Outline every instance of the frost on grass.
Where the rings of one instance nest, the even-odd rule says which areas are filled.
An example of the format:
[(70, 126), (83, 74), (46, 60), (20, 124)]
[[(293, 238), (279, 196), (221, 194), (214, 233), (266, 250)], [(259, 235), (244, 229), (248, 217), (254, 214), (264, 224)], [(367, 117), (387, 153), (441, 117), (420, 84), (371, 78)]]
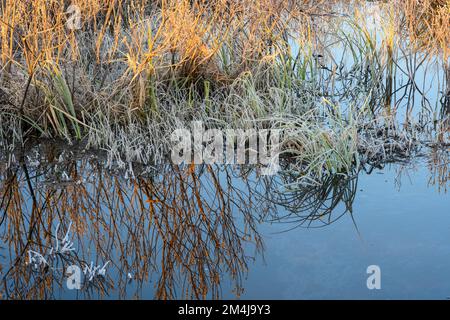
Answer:
[(106, 277), (107, 267), (110, 263), (108, 260), (104, 265), (94, 265), (94, 261), (88, 264), (81, 261), (76, 255), (76, 249), (73, 242), (70, 239), (70, 233), (72, 225), (71, 221), (64, 236), (61, 240), (59, 237), (60, 222), (56, 227), (55, 232), (55, 242), (54, 246), (50, 247), (47, 253), (42, 253), (32, 250), (28, 250), (28, 260), (26, 264), (31, 266), (36, 272), (47, 272), (58, 273), (62, 268), (57, 267), (58, 261), (63, 261), (63, 271), (65, 266), (76, 266), (82, 269), (85, 279), (90, 283), (94, 282), (97, 279)]

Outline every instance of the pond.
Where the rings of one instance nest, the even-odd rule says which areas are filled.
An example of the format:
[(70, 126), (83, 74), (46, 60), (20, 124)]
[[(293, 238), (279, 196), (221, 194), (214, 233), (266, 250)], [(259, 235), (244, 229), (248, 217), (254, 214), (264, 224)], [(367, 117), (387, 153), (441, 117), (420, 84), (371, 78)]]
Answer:
[[(74, 0), (71, 14), (78, 15), (78, 27), (67, 28), (64, 8), (48, 5), (46, 1), (20, 2), (5, 0), (0, 9), (0, 21), (10, 21), (8, 26), (1, 25), (0, 56), (0, 299), (450, 299), (450, 59), (449, 5), (440, 0), (420, 2), (415, 0), (395, 1), (257, 1), (222, 1), (212, 5), (203, 1), (170, 0), (155, 4), (147, 0), (133, 0), (126, 10), (121, 1)], [(213, 137), (201, 133), (201, 143), (178, 164), (174, 159), (173, 132), (181, 132), (180, 139), (196, 143), (195, 124), (220, 137), (213, 154), (223, 154), (225, 129), (237, 132), (225, 145), (232, 151), (243, 151), (243, 163), (194, 161), (199, 147), (203, 156)], [(276, 171), (267, 170), (273, 163), (251, 163), (251, 154), (275, 136), (278, 132)], [(249, 136), (238, 136), (247, 129), (271, 134), (253, 145)]]
[[(289, 176), (261, 176), (252, 168), (234, 168), (230, 166), (165, 166), (151, 168), (134, 165), (122, 170), (108, 164), (99, 153), (88, 153), (51, 142), (45, 141), (13, 155), (0, 168), (1, 216), (0, 237), (1, 294), (5, 298), (49, 299), (54, 298), (86, 299), (107, 298), (145, 299), (164, 298), (328, 299), (429, 298), (445, 299), (450, 296), (450, 224), (448, 188), (448, 150), (435, 150), (416, 159), (357, 172), (350, 178), (333, 177), (325, 179), (321, 185), (288, 190), (282, 189)], [(382, 290), (368, 290), (366, 269), (372, 265), (380, 266), (382, 274)], [(78, 291), (68, 285), (70, 266), (80, 266), (83, 281)], [(106, 263), (105, 274), (94, 270), (97, 265), (102, 268)]]

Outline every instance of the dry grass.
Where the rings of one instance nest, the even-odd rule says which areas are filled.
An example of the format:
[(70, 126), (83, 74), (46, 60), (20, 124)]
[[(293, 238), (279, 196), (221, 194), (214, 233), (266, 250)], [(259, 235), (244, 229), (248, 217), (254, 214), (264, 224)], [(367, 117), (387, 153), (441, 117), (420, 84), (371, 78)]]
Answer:
[[(395, 78), (400, 60), (415, 59), (412, 52), (423, 50), (429, 56), (440, 56), (444, 63), (448, 57), (449, 30), (448, 26), (449, 8), (448, 1), (413, 0), (376, 3), (381, 9), (381, 32), (375, 34), (367, 27), (363, 1), (251, 0), (159, 0), (64, 1), (56, 0), (17, 1), (2, 0), (0, 15), (0, 69), (0, 138), (20, 143), (29, 136), (62, 137), (69, 140), (86, 138), (90, 147), (108, 149), (111, 159), (120, 159), (124, 153), (127, 161), (153, 162), (164, 157), (160, 150), (167, 150), (170, 132), (194, 120), (203, 120), (213, 127), (271, 127), (290, 121), (298, 140), (305, 144), (298, 150), (305, 149), (315, 132), (326, 132), (332, 137), (340, 137), (339, 132), (330, 132), (322, 112), (337, 106), (343, 112), (350, 107), (358, 113), (350, 116), (326, 112), (331, 121), (342, 119), (341, 127), (353, 132), (363, 125), (365, 118), (379, 112), (390, 117), (397, 113)], [(350, 166), (358, 140), (353, 133), (335, 156), (346, 161), (327, 166), (334, 170)], [(72, 30), (66, 26), (72, 15), (67, 13), (69, 4), (78, 5), (81, 15), (81, 30)], [(416, 89), (415, 70), (404, 71), (410, 82), (404, 89), (412, 97)], [(337, 42), (352, 59), (350, 63), (345, 56), (339, 57), (331, 47)], [(335, 154), (325, 140), (318, 141), (322, 153)], [(320, 155), (314, 147), (307, 159), (316, 159)], [(410, 38), (408, 53), (400, 44)], [(331, 105), (323, 104), (324, 97)]]
[[(5, 0), (1, 2), (0, 21), (1, 88), (9, 97), (7, 111), (33, 121), (42, 131), (64, 136), (75, 133), (66, 125), (71, 122), (73, 127), (85, 123), (83, 112), (93, 113), (104, 103), (113, 111), (130, 112), (147, 116), (149, 111), (158, 111), (156, 95), (163, 94), (168, 82), (184, 87), (194, 84), (201, 91), (230, 85), (243, 74), (261, 74), (281, 56), (292, 54), (291, 41), (293, 36), (300, 45), (316, 47), (317, 21), (324, 25), (324, 18), (334, 10), (331, 2), (299, 0), (286, 1), (276, 0), (241, 1), (227, 0), (162, 0), (156, 1), (140, 0), (122, 1), (77, 0), (71, 1), (52, 0), (20, 1)], [(449, 30), (449, 1), (409, 0), (394, 3), (396, 20), (407, 25), (412, 41), (440, 50), (448, 56)], [(67, 11), (69, 5), (79, 6), (81, 16), (81, 30), (68, 29), (71, 16)], [(68, 92), (76, 110), (71, 110), (68, 100), (54, 84), (55, 75), (60, 75)]]
[[(449, 44), (450, 40), (450, 4), (448, 0), (396, 0), (375, 4), (380, 8), (379, 33), (366, 26), (365, 1), (247, 0), (0, 0), (0, 161), (5, 153), (30, 137), (63, 137), (68, 141), (85, 139), (88, 147), (108, 150), (106, 166), (124, 167), (133, 162), (148, 164), (161, 163), (167, 154), (170, 134), (178, 127), (187, 127), (192, 120), (204, 120), (208, 126), (223, 128), (281, 128), (290, 187), (309, 190), (305, 198), (299, 198), (293, 210), (310, 205), (309, 201), (325, 182), (352, 201), (354, 169), (412, 156), (426, 122), (436, 126), (430, 143), (435, 149), (432, 183), (445, 187), (448, 180), (448, 155), (450, 100)], [(225, 269), (239, 291), (247, 260), (241, 247), (246, 239), (261, 245), (253, 227), (256, 220), (243, 207), (247, 231), (238, 230), (230, 214), (234, 195), (246, 203), (243, 193), (224, 193), (217, 172), (207, 171), (211, 184), (207, 185), (196, 174), (199, 169), (162, 167), (159, 175), (136, 179), (126, 188), (113, 175), (105, 175), (86, 164), (93, 181), (61, 188), (57, 186), (25, 185), (24, 170), (0, 172), (0, 195), (9, 202), (0, 205), (8, 218), (0, 236), (11, 241), (10, 246), (17, 257), (30, 245), (26, 229), (34, 224), (30, 235), (36, 247), (43, 249), (51, 242), (52, 221), (66, 212), (75, 223), (77, 235), (91, 240), (87, 225), (105, 234), (106, 240), (92, 239), (98, 251), (107, 253), (114, 245), (125, 268), (132, 267), (142, 275), (141, 283), (151, 274), (151, 269), (163, 265), (155, 294), (159, 298), (174, 298), (177, 279), (184, 281), (182, 296), (186, 298), (219, 297), (220, 291), (219, 274)], [(438, 88), (443, 101), (440, 113), (430, 108), (425, 93), (416, 82), (416, 72), (431, 56), (447, 68), (447, 83)], [(8, 275), (7, 281), (17, 290), (15, 298), (35, 298), (44, 296), (53, 275), (32, 288), (30, 270), (23, 268)], [(66, 12), (71, 3), (81, 9), (81, 29), (73, 30), (66, 26), (72, 15)], [(408, 116), (403, 128), (394, 122), (400, 100), (405, 101)], [(428, 117), (409, 118), (418, 93)], [(71, 179), (78, 179), (77, 165), (64, 166)], [(128, 239), (116, 238), (121, 225), (130, 228)], [(407, 78), (407, 84), (397, 89), (394, 80), (401, 75)], [(22, 190), (26, 188), (34, 198), (32, 209)], [(297, 216), (303, 223), (309, 223), (317, 217)], [(135, 253), (131, 261), (125, 261), (128, 248)], [(204, 197), (217, 199), (217, 203), (209, 204)], [(154, 256), (154, 248), (162, 250), (161, 256)], [(92, 199), (90, 190), (96, 190), (98, 196)], [(142, 257), (150, 259), (150, 264), (142, 264)], [(49, 221), (40, 220), (44, 210)], [(335, 43), (342, 51), (332, 51)], [(28, 222), (25, 212), (32, 212)], [(119, 286), (126, 287), (125, 277)], [(102, 207), (108, 211), (97, 212)]]
[(435, 52), (442, 52), (447, 59), (450, 54), (450, 0), (409, 0), (407, 1), (399, 1), (399, 6), (403, 14), (402, 20), (407, 26), (407, 30), (411, 40), (411, 44), (426, 48)]
[[(124, 74), (130, 73), (132, 82), (136, 82), (138, 87), (151, 76), (162, 76), (172, 72), (179, 76), (228, 78), (247, 70), (274, 48), (283, 35), (290, 19), (301, 15), (300, 8), (304, 8), (304, 1), (292, 2), (273, 0), (258, 1), (255, 6), (252, 1), (211, 1), (163, 0), (158, 2), (143, 0), (121, 1), (78, 0), (70, 2), (81, 9), (82, 30), (71, 30), (66, 26), (71, 15), (67, 13), (68, 2), (55, 0), (21, 1), (4, 0), (1, 4), (1, 41), (0, 46), (3, 75), (16, 72), (24, 72), (28, 76), (34, 76), (37, 71), (53, 65), (61, 67), (65, 64), (95, 57), (96, 66), (113, 66), (118, 63), (128, 68), (121, 74), (116, 74), (115, 81)], [(225, 66), (221, 60), (225, 55), (230, 59)], [(233, 70), (224, 70), (229, 66)]]

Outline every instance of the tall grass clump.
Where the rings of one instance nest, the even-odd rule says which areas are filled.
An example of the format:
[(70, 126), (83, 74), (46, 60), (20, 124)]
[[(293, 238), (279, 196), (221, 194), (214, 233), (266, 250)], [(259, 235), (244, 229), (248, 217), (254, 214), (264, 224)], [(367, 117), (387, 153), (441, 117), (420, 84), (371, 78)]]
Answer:
[[(70, 2), (57, 0), (17, 1), (6, 0), (1, 2), (0, 21), (0, 44), (2, 75), (0, 84), (15, 102), (19, 116), (33, 118), (46, 134), (64, 136), (71, 135), (79, 138), (83, 123), (83, 113), (106, 108), (103, 112), (115, 112), (118, 120), (129, 119), (130, 115), (142, 117), (158, 114), (157, 96), (165, 93), (169, 85), (181, 89), (193, 86), (204, 94), (208, 86), (212, 89), (228, 85), (245, 72), (255, 72), (264, 64), (271, 61), (266, 57), (277, 55), (288, 34), (287, 28), (291, 20), (300, 20), (317, 6), (304, 1), (287, 2), (275, 0), (245, 1), (164, 0), (156, 1), (139, 0), (123, 1), (78, 0)], [(73, 12), (79, 14), (78, 28), (70, 27)], [(54, 100), (62, 102), (62, 106), (55, 106)], [(68, 12), (68, 7), (78, 9)]]
[[(403, 48), (398, 44), (406, 39), (415, 44), (414, 49), (429, 50), (430, 54), (448, 55), (448, 2), (425, 0), (394, 1), (379, 5), (383, 18), (381, 32), (368, 29), (363, 1), (256, 0), (115, 0), (111, 1), (91, 0), (46, 0), (22, 1), (2, 0), (0, 4), (0, 137), (13, 137), (17, 143), (32, 137), (60, 137), (68, 141), (85, 140), (88, 147), (105, 149), (110, 152), (110, 160), (149, 162), (162, 159), (170, 146), (168, 137), (178, 127), (188, 127), (192, 120), (203, 120), (208, 127), (233, 128), (280, 128), (288, 130), (285, 154), (293, 154), (304, 172), (315, 176), (327, 171), (335, 173), (350, 171), (350, 165), (357, 163), (358, 131), (369, 118), (381, 113), (387, 117), (395, 116), (397, 106), (395, 98), (400, 89), (394, 85)], [(414, 72), (405, 72), (411, 81), (404, 90), (415, 90)], [(409, 53), (402, 56), (408, 61)]]

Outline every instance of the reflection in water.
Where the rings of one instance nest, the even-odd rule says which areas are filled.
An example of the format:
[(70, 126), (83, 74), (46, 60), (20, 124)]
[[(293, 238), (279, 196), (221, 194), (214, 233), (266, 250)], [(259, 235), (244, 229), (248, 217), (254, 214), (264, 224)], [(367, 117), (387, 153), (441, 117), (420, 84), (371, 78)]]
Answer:
[(448, 183), (450, 180), (450, 173), (449, 169), (450, 163), (450, 148), (442, 148), (436, 147), (432, 149), (429, 159), (428, 166), (431, 174), (430, 179), (430, 184), (438, 186), (439, 192), (448, 192)]
[[(261, 240), (256, 231), (256, 223), (252, 213), (252, 201), (248, 194), (234, 187), (227, 171), (206, 167), (202, 168), (162, 166), (155, 171), (127, 180), (105, 171), (99, 162), (92, 159), (88, 161), (58, 161), (50, 165), (30, 170), (24, 162), (20, 167), (7, 169), (1, 176), (2, 201), (1, 206), (3, 214), (1, 233), (2, 240), (10, 249), (2, 264), (10, 258), (11, 270), (3, 270), (3, 294), (9, 298), (51, 298), (55, 285), (63, 286), (62, 280), (47, 268), (37, 272), (25, 264), (28, 251), (47, 252), (56, 240), (55, 225), (61, 222), (62, 229), (67, 230), (70, 222), (75, 233), (72, 239), (79, 251), (78, 256), (60, 255), (55, 256), (57, 268), (63, 270), (70, 264), (87, 265), (95, 251), (94, 266), (110, 260), (117, 270), (117, 279), (107, 278), (100, 284), (89, 286), (86, 297), (94, 290), (101, 296), (107, 287), (115, 287), (121, 296), (129, 295), (126, 289), (131, 272), (139, 290), (149, 280), (156, 281), (154, 298), (169, 299), (177, 297), (190, 298), (219, 298), (222, 274), (228, 275), (234, 282), (238, 294), (248, 261), (243, 248), (243, 241), (253, 243), (257, 250), (261, 250)], [(242, 224), (238, 224), (232, 213), (237, 208)]]
[[(349, 177), (341, 175), (336, 175), (326, 176), (322, 179), (321, 184), (308, 185), (300, 184), (296, 184), (294, 177), (291, 176), (285, 177), (285, 181), (271, 193), (270, 201), (287, 209), (281, 213), (276, 211), (272, 217), (272, 221), (276, 221), (286, 223), (293, 223), (294, 227), (301, 226), (310, 228), (313, 227), (322, 227), (333, 223), (347, 213), (352, 213), (352, 206), (356, 195), (358, 175), (355, 174)], [(339, 206), (344, 206), (341, 210)]]
[[(327, 175), (317, 183), (304, 185), (293, 173), (285, 172), (275, 177), (258, 177), (253, 169), (238, 171), (230, 167), (178, 167), (167, 164), (150, 169), (134, 166), (127, 169), (113, 167), (96, 155), (83, 155), (83, 148), (66, 150), (52, 143), (44, 143), (23, 154), (0, 154), (0, 298), (31, 299), (49, 299), (58, 297), (91, 298), (102, 297), (171, 299), (176, 298), (221, 298), (223, 284), (231, 281), (236, 297), (243, 292), (245, 277), (254, 256), (263, 254), (263, 238), (258, 232), (259, 223), (289, 223), (288, 227), (321, 227), (329, 225), (348, 213), (353, 217), (353, 206), (358, 189), (358, 170), (349, 176)], [(395, 153), (407, 158), (400, 142), (414, 141), (431, 123), (433, 136), (429, 138), (430, 155), (427, 162), (430, 173), (429, 183), (436, 186), (439, 192), (447, 192), (449, 177), (449, 158), (450, 70), (446, 57), (434, 57), (436, 49), (430, 45), (449, 33), (427, 33), (429, 18), (436, 15), (433, 7), (408, 24), (411, 41), (420, 44), (420, 48), (410, 47), (412, 42), (390, 43), (390, 21), (384, 21), (386, 30), (366, 30), (344, 19), (344, 28), (340, 31), (324, 30), (323, 43), (318, 43), (314, 57), (319, 67), (317, 89), (320, 95), (338, 104), (347, 105), (370, 98), (369, 107), (375, 114), (379, 111), (404, 123), (408, 137), (399, 139), (397, 129), (386, 121), (363, 129), (374, 141), (372, 150), (358, 150), (372, 158), (367, 163), (381, 168), (387, 159), (385, 153), (377, 159), (376, 154), (397, 148)], [(67, 290), (65, 270), (72, 265), (81, 266), (87, 274), (82, 290), (73, 292)], [(104, 277), (98, 272), (90, 277), (88, 269), (107, 265)], [(292, 44), (300, 54), (304, 46)], [(63, 252), (65, 244), (76, 250)], [(327, 17), (316, 17), (319, 26)], [(381, 37), (385, 43), (377, 43), (375, 35)], [(359, 55), (349, 54), (356, 49), (360, 51)], [(402, 20), (398, 35), (405, 27)], [(380, 19), (388, 16), (380, 10)], [(448, 45), (444, 40), (436, 43)]]
[[(76, 160), (72, 152), (45, 143), (24, 155), (16, 154), (20, 164), (3, 162), (0, 168), (0, 240), (0, 269), (2, 280), (0, 292), (3, 298), (28, 299), (46, 299), (59, 297), (91, 298), (102, 297), (171, 299), (176, 298), (201, 299), (222, 297), (221, 286), (224, 281), (232, 280), (236, 297), (243, 293), (243, 281), (252, 258), (249, 254), (262, 254), (263, 240), (257, 229), (260, 222), (290, 222), (295, 226), (318, 227), (331, 224), (346, 213), (351, 213), (357, 189), (358, 176), (356, 172), (351, 178), (340, 176), (326, 176), (320, 185), (301, 185), (295, 176), (284, 174), (274, 177), (257, 177), (252, 170), (238, 172), (230, 167), (194, 166), (182, 167), (167, 165), (145, 170), (136, 166), (121, 174), (118, 168), (104, 168), (105, 164), (97, 156), (85, 155)], [(70, 293), (67, 289), (65, 269), (72, 264), (82, 267), (104, 266), (108, 265), (106, 275), (86, 276), (82, 290)], [(430, 164), (432, 180), (444, 190), (448, 183), (448, 150), (432, 153)], [(74, 251), (61, 252), (64, 244), (74, 247)], [(46, 262), (39, 263), (40, 253)]]

